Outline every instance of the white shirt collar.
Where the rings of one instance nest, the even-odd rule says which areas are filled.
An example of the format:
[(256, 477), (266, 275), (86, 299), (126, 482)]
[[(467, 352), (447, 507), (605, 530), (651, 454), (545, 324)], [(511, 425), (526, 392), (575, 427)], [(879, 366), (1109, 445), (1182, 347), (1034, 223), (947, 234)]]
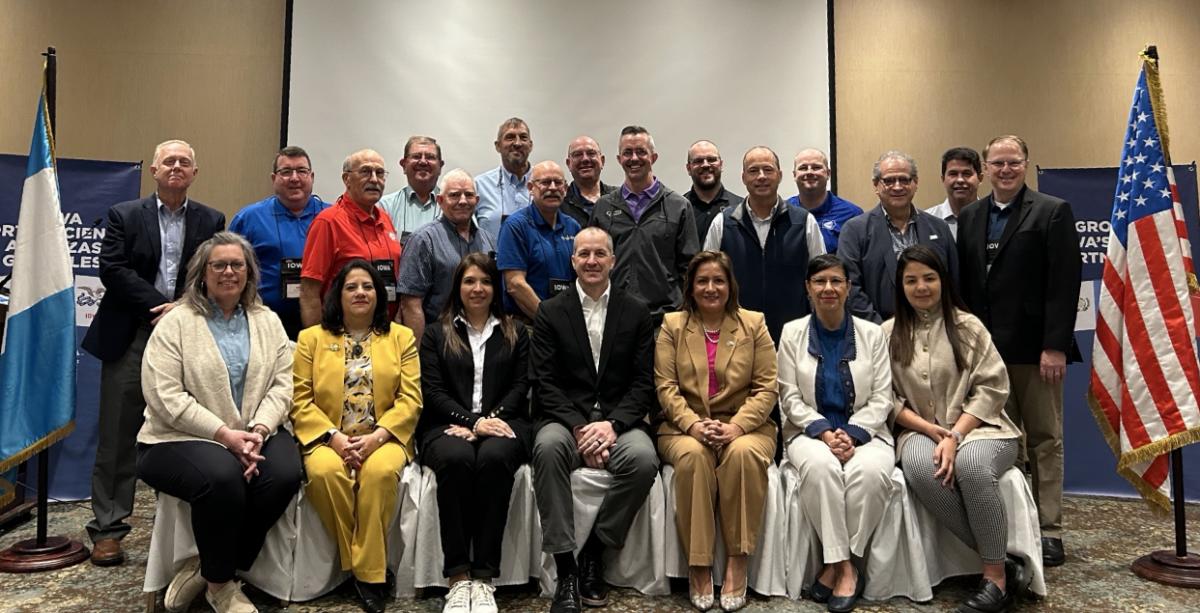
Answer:
[(575, 286), (582, 304), (586, 304), (591, 303), (607, 305), (610, 295), (612, 286), (611, 281), (609, 283), (599, 299), (594, 301), (587, 294), (582, 287), (582, 286), (577, 278)]

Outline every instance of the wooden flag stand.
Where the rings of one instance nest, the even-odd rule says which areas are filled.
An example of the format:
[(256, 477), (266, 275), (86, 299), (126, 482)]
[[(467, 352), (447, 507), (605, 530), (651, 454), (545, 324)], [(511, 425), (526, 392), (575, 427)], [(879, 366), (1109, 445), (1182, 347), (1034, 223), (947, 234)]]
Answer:
[(1183, 483), (1182, 449), (1174, 449), (1170, 456), (1172, 469), (1171, 478), (1176, 543), (1174, 550), (1159, 550), (1138, 558), (1131, 564), (1131, 570), (1139, 577), (1167, 585), (1190, 588), (1200, 588), (1200, 556), (1188, 553), (1187, 548), (1184, 488)]
[[(0, 552), (0, 572), (19, 573), (53, 570), (74, 565), (86, 560), (90, 555), (88, 549), (77, 541), (61, 536), (47, 537), (48, 504), (49, 451), (47, 447), (38, 453), (37, 524), (36, 538), (21, 541)], [(56, 54), (54, 47), (48, 47), (46, 54), (46, 102), (50, 123), (50, 133), (53, 134), (55, 110)]]

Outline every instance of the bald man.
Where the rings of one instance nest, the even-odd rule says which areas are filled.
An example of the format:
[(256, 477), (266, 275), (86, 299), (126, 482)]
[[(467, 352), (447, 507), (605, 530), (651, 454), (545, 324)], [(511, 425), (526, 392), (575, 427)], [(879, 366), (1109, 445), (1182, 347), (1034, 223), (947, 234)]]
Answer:
[(572, 183), (568, 188), (567, 193), (560, 211), (574, 219), (582, 228), (588, 225), (594, 205), (599, 198), (617, 190), (616, 186), (609, 185), (601, 181), (601, 175), (605, 162), (605, 158), (598, 143), (590, 136), (583, 135), (576, 138), (569, 144), (565, 164), (572, 177)]
[(789, 205), (803, 207), (815, 217), (823, 235), (827, 253), (836, 253), (843, 225), (849, 220), (862, 214), (863, 208), (828, 191), (828, 184), (831, 172), (828, 158), (823, 151), (813, 148), (807, 148), (796, 154), (793, 163), (793, 175), (799, 194), (787, 200)]
[(300, 297), (301, 318), (304, 328), (320, 322), (323, 299), (335, 276), (348, 261), (359, 258), (369, 261), (383, 276), (388, 289), (389, 315), (394, 316), (398, 309), (395, 290), (396, 272), (399, 267), (401, 247), (389, 215), (376, 205), (384, 194), (387, 173), (382, 156), (373, 150), (363, 149), (348, 156), (343, 163), (342, 179), (346, 189), (333, 206), (319, 213), (310, 226), (302, 258)]
[(692, 189), (683, 194), (693, 206), (699, 241), (704, 244), (706, 233), (714, 218), (720, 215), (722, 211), (737, 205), (743, 198), (727, 190), (722, 182), (723, 160), (716, 145), (710, 141), (701, 140), (694, 143), (688, 150), (685, 168), (692, 180)]

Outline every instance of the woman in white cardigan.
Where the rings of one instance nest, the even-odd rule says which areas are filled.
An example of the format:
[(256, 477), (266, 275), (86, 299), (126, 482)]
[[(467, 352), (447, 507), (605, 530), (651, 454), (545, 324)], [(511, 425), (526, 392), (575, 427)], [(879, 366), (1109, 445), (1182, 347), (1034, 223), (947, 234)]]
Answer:
[(280, 429), (292, 402), (292, 353), (279, 317), (262, 305), (257, 293), (259, 269), (252, 247), (242, 236), (222, 231), (200, 245), (188, 265), (184, 296), (159, 319), (149, 339), (142, 363), (142, 386), (146, 401), (145, 422), (138, 436), (138, 476), (151, 487), (191, 504), (193, 531), (199, 555), (182, 566), (168, 588), (165, 600), (168, 610), (183, 610), (207, 587), (206, 598), (217, 612), (251, 612), (256, 610), (233, 579), (236, 571), (250, 569), (268, 532), (301, 485), (302, 471), (297, 445), (289, 433)]
[(784, 417), (783, 431), (788, 460), (798, 471), (803, 515), (816, 530), (822, 546), (823, 567), (809, 590), (811, 597), (835, 613), (853, 610), (865, 584), (851, 557), (861, 557), (891, 495), (894, 454), (887, 421), (892, 405), (891, 374), (886, 341), (877, 324), (851, 316), (845, 307), (849, 284), (843, 263), (835, 255), (827, 254), (810, 259), (806, 284), (814, 314), (784, 325), (778, 349), (780, 407)]

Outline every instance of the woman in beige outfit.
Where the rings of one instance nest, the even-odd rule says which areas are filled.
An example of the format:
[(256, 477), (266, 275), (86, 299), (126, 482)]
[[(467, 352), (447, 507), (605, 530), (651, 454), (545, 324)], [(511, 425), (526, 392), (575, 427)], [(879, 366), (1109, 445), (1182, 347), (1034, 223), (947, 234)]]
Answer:
[(777, 399), (775, 351), (762, 314), (739, 308), (731, 263), (723, 252), (705, 251), (695, 255), (688, 268), (683, 310), (665, 316), (656, 344), (655, 371), (658, 398), (663, 410), (663, 422), (659, 425), (657, 446), (662, 459), (675, 468), (676, 524), (688, 560), (691, 601), (696, 608), (705, 611), (714, 605), (712, 569), (717, 517), (719, 511), (723, 541), (728, 554), (720, 604), (726, 612), (739, 609), (746, 604), (747, 561), (756, 546), (768, 484), (767, 471), (775, 453), (776, 426), (768, 416)]

